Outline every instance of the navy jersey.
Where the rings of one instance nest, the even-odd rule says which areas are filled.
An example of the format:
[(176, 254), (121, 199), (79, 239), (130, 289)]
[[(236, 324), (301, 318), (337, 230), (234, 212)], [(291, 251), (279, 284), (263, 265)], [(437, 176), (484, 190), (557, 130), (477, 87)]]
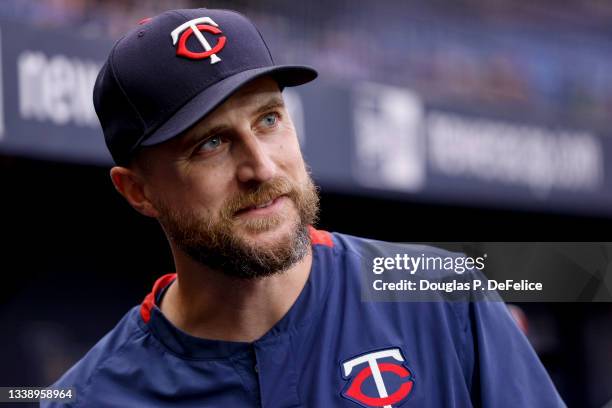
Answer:
[(411, 256), (452, 254), (436, 248), (387, 243), (311, 229), (313, 264), (307, 283), (289, 312), (260, 339), (252, 343), (209, 340), (188, 335), (170, 324), (157, 306), (166, 289), (176, 277), (173, 273), (160, 278), (142, 304), (130, 310), (117, 325), (53, 386), (74, 387), (76, 391), (75, 407), (363, 407), (556, 407), (565, 406), (529, 343), (516, 326), (503, 302), (364, 302), (361, 297), (360, 276), (364, 252), (393, 245)]

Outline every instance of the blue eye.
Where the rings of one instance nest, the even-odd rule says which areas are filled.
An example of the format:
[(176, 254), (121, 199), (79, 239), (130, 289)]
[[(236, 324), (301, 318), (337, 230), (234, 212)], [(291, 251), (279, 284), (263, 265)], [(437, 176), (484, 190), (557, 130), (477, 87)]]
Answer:
[(276, 113), (270, 113), (266, 115), (265, 115), (262, 120), (265, 126), (266, 126), (270, 127), (275, 125), (277, 121), (278, 118)]
[(221, 145), (222, 142), (220, 137), (218, 136), (213, 136), (205, 141), (205, 142), (201, 144), (199, 150), (213, 150), (217, 148)]

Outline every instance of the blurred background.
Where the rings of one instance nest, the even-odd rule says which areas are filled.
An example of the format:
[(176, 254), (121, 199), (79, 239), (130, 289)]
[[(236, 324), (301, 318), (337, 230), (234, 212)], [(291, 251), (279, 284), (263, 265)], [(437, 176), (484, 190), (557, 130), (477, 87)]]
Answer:
[[(107, 173), (111, 164), (90, 98), (93, 82), (114, 41), (143, 19), (170, 8), (215, 7), (238, 9), (256, 22), (278, 63), (304, 63), (318, 68), (321, 77), (312, 84), (284, 92), (300, 134), (303, 152), (323, 193), (320, 228), (386, 240), (411, 242), (462, 241), (607, 241), (612, 224), (612, 3), (605, 0), (476, 0), (382, 1), (346, 0), (291, 2), (277, 0), (189, 1), (4, 0), (0, 4), (0, 165), (3, 289), (0, 293), (0, 386), (48, 386), (87, 351), (132, 306), (141, 302), (157, 276), (174, 270), (169, 250), (158, 224), (135, 213), (114, 190)], [(612, 398), (612, 303), (518, 303), (526, 332), (569, 407), (601, 407)]]

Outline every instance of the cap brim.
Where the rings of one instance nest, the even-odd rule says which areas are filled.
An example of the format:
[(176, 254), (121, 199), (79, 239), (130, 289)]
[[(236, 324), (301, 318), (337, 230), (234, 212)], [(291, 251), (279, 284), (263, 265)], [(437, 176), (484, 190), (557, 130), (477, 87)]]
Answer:
[(141, 142), (139, 146), (150, 146), (164, 142), (182, 133), (220, 105), (245, 84), (259, 77), (270, 75), (276, 80), (281, 87), (300, 85), (314, 80), (318, 75), (315, 69), (305, 66), (297, 66), (281, 65), (247, 70), (224, 79), (199, 93), (182, 107), (169, 119)]

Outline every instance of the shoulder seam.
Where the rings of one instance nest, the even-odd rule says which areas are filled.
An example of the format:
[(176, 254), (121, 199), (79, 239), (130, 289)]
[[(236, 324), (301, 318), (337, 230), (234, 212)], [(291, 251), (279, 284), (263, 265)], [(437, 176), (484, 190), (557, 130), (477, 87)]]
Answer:
[(450, 305), (456, 317), (459, 321), (462, 327), (462, 343), (461, 347), (457, 350), (461, 361), (464, 365), (467, 363), (465, 353), (465, 348), (467, 345), (467, 333), (469, 326), (469, 319), (467, 315), (469, 312), (469, 305), (471, 301), (465, 301), (457, 304), (466, 304), (466, 316), (462, 316), (457, 309), (457, 305), (452, 302), (448, 302)]
[(81, 406), (80, 402), (91, 384), (94, 377), (107, 365), (109, 361), (120, 356), (125, 350), (129, 342), (140, 335), (145, 336), (148, 334), (136, 323), (136, 329), (133, 334), (126, 339), (124, 341), (114, 354), (106, 357), (102, 362), (100, 362), (89, 377), (79, 397), (77, 395), (77, 404), (73, 407)]

